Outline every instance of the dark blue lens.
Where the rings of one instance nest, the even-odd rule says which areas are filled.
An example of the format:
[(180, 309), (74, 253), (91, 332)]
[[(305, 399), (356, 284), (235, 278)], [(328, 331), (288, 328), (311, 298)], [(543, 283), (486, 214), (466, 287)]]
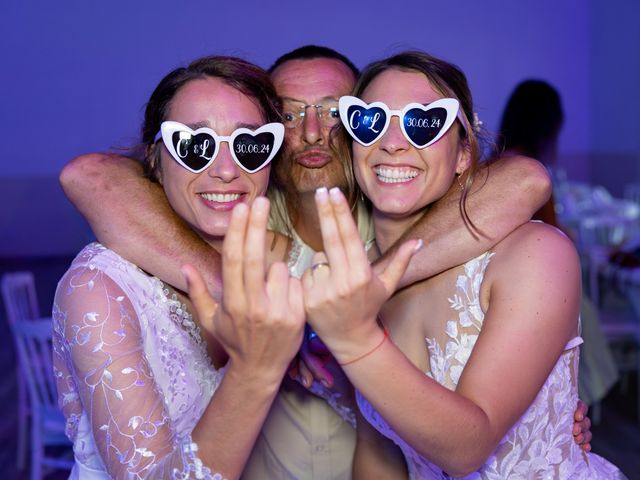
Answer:
[(271, 154), (272, 149), (275, 142), (275, 138), (273, 134), (269, 132), (265, 132), (255, 135), (244, 133), (237, 136), (234, 142), (233, 147), (236, 157), (243, 167), (252, 172), (261, 168), (268, 159)]
[(405, 115), (403, 119), (404, 128), (407, 135), (411, 140), (415, 144), (421, 147), (425, 146), (437, 136), (445, 125), (447, 117), (447, 109), (438, 107), (426, 111), (416, 108), (409, 110)]
[(178, 131), (173, 133), (172, 140), (175, 151), (185, 165), (196, 171), (204, 169), (211, 160), (215, 149), (215, 139), (210, 135), (206, 133), (201, 133), (195, 136), (190, 135), (183, 131)]
[(369, 144), (373, 142), (379, 137), (382, 132), (387, 120), (385, 111), (381, 108), (377, 107), (372, 107), (368, 109), (361, 106), (352, 105), (347, 110), (349, 123), (348, 127), (356, 138), (361, 142), (365, 144)]

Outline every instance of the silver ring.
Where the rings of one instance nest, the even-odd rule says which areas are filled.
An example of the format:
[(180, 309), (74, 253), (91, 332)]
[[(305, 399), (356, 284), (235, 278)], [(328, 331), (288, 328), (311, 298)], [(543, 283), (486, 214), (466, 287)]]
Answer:
[(313, 265), (312, 264), (311, 271), (314, 272), (318, 269), (323, 267), (330, 268), (330, 266), (328, 262), (320, 262)]

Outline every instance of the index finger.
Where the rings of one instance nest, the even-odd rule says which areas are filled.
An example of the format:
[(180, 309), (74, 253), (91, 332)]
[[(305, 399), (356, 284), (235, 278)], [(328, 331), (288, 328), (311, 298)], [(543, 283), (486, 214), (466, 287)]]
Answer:
[(246, 230), (248, 219), (248, 206), (244, 204), (237, 204), (233, 210), (223, 245), (222, 253), (223, 303), (228, 306), (234, 301), (243, 300), (244, 292), (243, 265), (243, 260)]
[(324, 251), (329, 261), (331, 269), (331, 277), (337, 279), (343, 279), (347, 278), (347, 273), (346, 268), (348, 263), (343, 243), (337, 223), (333, 207), (330, 201), (328, 192), (326, 188), (321, 188), (316, 191), (315, 197), (321, 230)]
[(269, 208), (269, 201), (264, 197), (258, 197), (254, 201), (250, 211), (249, 220), (246, 232), (244, 255), (244, 275), (245, 285), (248, 294), (253, 301), (260, 301), (263, 297), (265, 293), (264, 289), (265, 275), (265, 252), (266, 230)]
[(346, 258), (350, 268), (350, 273), (355, 273), (354, 270), (364, 267), (368, 270), (370, 268), (361, 237), (359, 233), (351, 211), (344, 196), (339, 188), (335, 187), (330, 190), (330, 199), (338, 228), (346, 254)]

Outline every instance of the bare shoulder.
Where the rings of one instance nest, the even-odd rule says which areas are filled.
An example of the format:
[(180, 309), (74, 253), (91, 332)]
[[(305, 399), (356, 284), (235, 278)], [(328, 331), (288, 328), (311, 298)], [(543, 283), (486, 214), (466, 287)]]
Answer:
[(538, 279), (543, 283), (552, 278), (564, 279), (571, 284), (580, 285), (580, 262), (573, 242), (560, 230), (552, 226), (539, 222), (529, 222), (517, 228), (497, 245), (494, 250), (496, 254), (491, 263), (495, 265), (494, 269), (499, 270), (499, 277), (510, 282), (524, 279), (525, 277), (532, 280)]
[(555, 227), (540, 222), (529, 222), (516, 229), (494, 248), (495, 254), (488, 266), (481, 289), (481, 302), (484, 310), (493, 314), (489, 316), (490, 321), (498, 322), (503, 328), (510, 323), (516, 312), (518, 320), (516, 324), (522, 327), (529, 325), (566, 343), (576, 332), (580, 307), (581, 289), (581, 271), (579, 259), (572, 241), (563, 233)]
[(563, 264), (567, 263), (578, 262), (578, 256), (572, 240), (556, 227), (538, 221), (530, 221), (517, 228), (496, 245), (495, 250), (497, 254), (496, 257), (500, 257), (511, 262), (519, 258), (524, 262), (539, 262), (545, 260), (554, 262), (558, 261)]

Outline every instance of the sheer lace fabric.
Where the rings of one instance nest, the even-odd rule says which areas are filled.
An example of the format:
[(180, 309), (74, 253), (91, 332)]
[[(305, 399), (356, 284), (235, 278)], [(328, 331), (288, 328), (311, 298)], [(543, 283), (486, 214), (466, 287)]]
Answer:
[(180, 478), (222, 479), (221, 475), (212, 473), (198, 456), (197, 445), (191, 440), (191, 432), (223, 378), (224, 371), (214, 369), (199, 331), (186, 309), (164, 286), (160, 280), (149, 276), (114, 252), (94, 242), (81, 251), (59, 283), (53, 306), (54, 373), (57, 380), (59, 403), (67, 419), (66, 433), (73, 442), (76, 462), (71, 478)]
[[(533, 403), (505, 436), (480, 470), (466, 477), (470, 479), (527, 479), (534, 478), (567, 479), (605, 479), (624, 478), (617, 468), (599, 456), (582, 452), (574, 441), (571, 433), (574, 412), (577, 400), (577, 373), (579, 354), (577, 346), (581, 341), (579, 337), (569, 343)], [(447, 322), (446, 329), (441, 338), (426, 338), (426, 352), (429, 357), (431, 371), (426, 374), (450, 390), (455, 390), (462, 371), (470, 356), (483, 324), (484, 314), (481, 309), (479, 299), (480, 288), (485, 270), (494, 253), (486, 253), (464, 265), (464, 274), (458, 276), (454, 293), (449, 299), (453, 319)], [(365, 418), (381, 433), (394, 441), (402, 449), (408, 464), (411, 479), (446, 479), (450, 477), (438, 467), (422, 457), (396, 434), (365, 398), (357, 392), (357, 402)]]

